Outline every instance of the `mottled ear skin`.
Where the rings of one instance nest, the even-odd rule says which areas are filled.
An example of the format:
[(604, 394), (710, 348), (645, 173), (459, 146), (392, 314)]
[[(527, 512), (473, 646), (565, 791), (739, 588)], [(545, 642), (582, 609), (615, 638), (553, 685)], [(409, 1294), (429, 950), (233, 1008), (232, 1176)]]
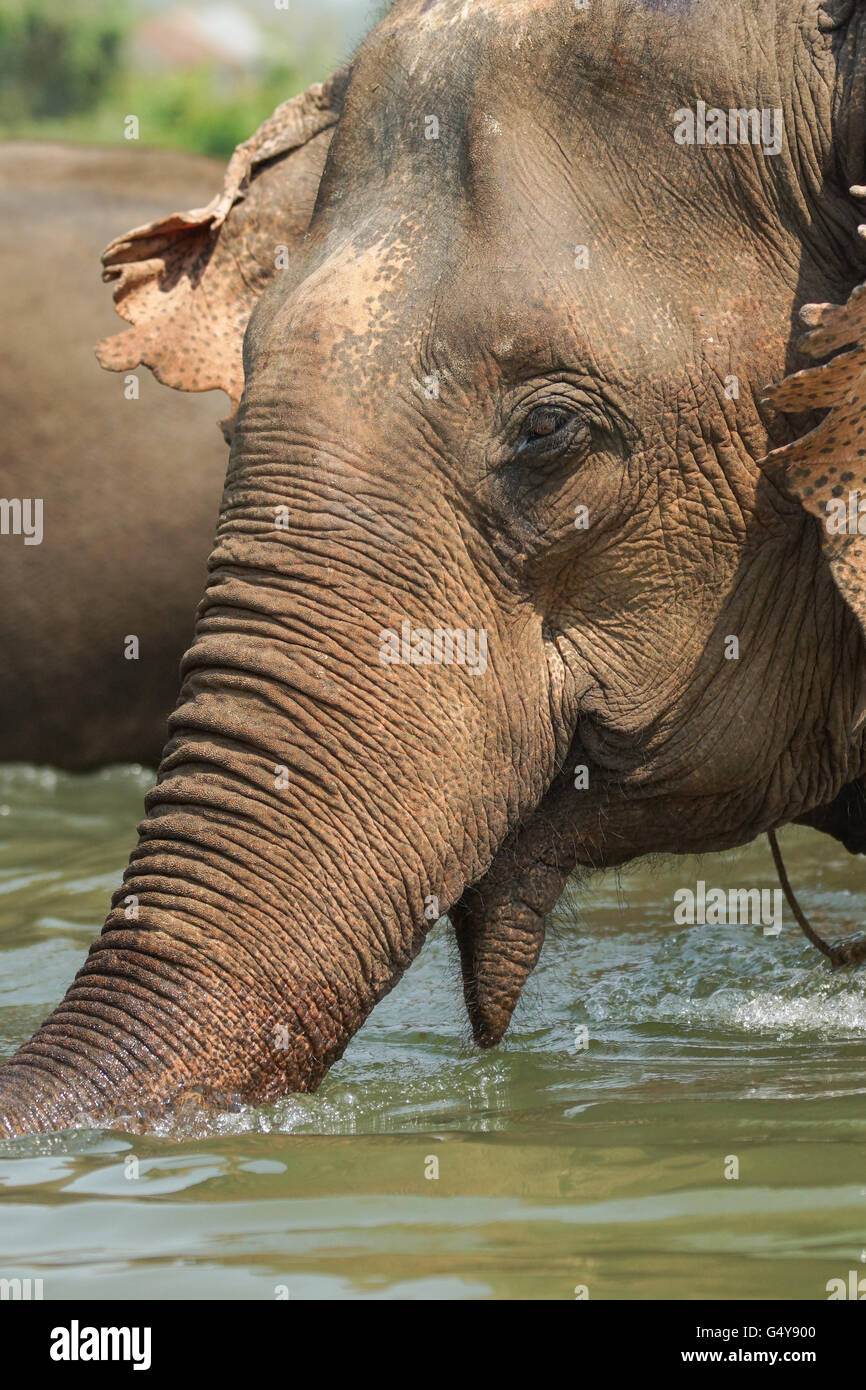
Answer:
[(835, 354), (827, 363), (798, 371), (764, 393), (766, 402), (786, 412), (828, 411), (819, 425), (799, 439), (769, 454), (761, 465), (820, 522), (823, 549), (840, 592), (856, 616), (866, 638), (866, 506), (863, 513), (863, 530), (844, 528), (861, 500), (866, 504), (866, 283), (855, 288), (845, 305), (808, 305), (800, 312), (808, 331), (798, 346), (813, 359)]
[[(807, 331), (798, 345), (808, 357), (829, 360), (796, 372), (765, 392), (764, 400), (775, 408), (791, 413), (827, 411), (820, 423), (799, 439), (770, 453), (761, 463), (767, 474), (800, 502), (819, 524), (823, 551), (838, 589), (856, 618), (864, 637), (861, 665), (866, 672), (866, 282), (855, 288), (844, 305), (809, 304), (800, 313)], [(831, 804), (816, 809), (797, 820), (836, 838), (852, 853), (866, 853), (866, 790), (860, 780), (846, 785)], [(866, 678), (849, 732), (853, 738), (866, 722)], [(851, 195), (863, 201), (866, 187), (852, 187)], [(866, 236), (866, 227), (860, 226), (860, 236)]]
[(242, 342), (252, 308), (271, 278), (289, 263), (307, 231), (332, 134), (340, 113), (349, 70), (345, 69), (280, 106), (249, 140), (238, 146), (227, 166), (223, 188), (206, 207), (172, 215), (114, 239), (103, 254), (103, 279), (114, 284), (116, 311), (134, 327), (97, 345), (100, 365), (114, 371), (130, 371), (140, 364), (149, 367), (161, 383), (183, 391), (225, 390), (231, 401), (231, 415), (220, 424), (229, 443), (243, 385)]

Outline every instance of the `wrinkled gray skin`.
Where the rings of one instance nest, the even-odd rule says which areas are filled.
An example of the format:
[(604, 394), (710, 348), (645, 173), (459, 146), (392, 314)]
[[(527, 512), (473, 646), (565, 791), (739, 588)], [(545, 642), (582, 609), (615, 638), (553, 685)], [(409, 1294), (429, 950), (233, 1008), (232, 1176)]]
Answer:
[[(245, 337), (246, 380), (210, 576), (159, 776), (117, 905), (64, 1003), (0, 1073), (0, 1114), (13, 1132), (124, 1112), (146, 1117), (189, 1100), (270, 1100), (289, 1089), (311, 1090), (423, 945), (431, 896), (455, 918), (472, 1029), (483, 1045), (499, 1040), (542, 943), (544, 920), (573, 865), (616, 864), (646, 852), (721, 851), (829, 805), (864, 773), (864, 737), (857, 729), (866, 672), (861, 629), (823, 556), (817, 523), (758, 461), (793, 434), (790, 422), (758, 400), (796, 362), (792, 315), (804, 300), (841, 300), (863, 274), (849, 183), (863, 178), (865, 7), (800, 0), (595, 0), (587, 14), (564, 0), (402, 0), (357, 56), (303, 254), (262, 293)], [(673, 111), (702, 99), (722, 107), (781, 106), (788, 139), (777, 159), (749, 147), (684, 148), (673, 141)], [(381, 665), (380, 633), (407, 618), (417, 627), (484, 628), (490, 647), (485, 675), (454, 666)], [(589, 766), (589, 789), (573, 788), (575, 765)], [(439, 116), (440, 139), (423, 138), (429, 114)], [(138, 898), (138, 920), (124, 917), (124, 894)], [(575, 529), (576, 507), (589, 507), (590, 528)], [(575, 267), (574, 246), (589, 247), (589, 267)], [(290, 528), (275, 527), (277, 506), (289, 506)], [(739, 638), (739, 660), (725, 659), (729, 636)]]
[[(110, 305), (99, 283), (99, 257), (108, 237), (181, 201), (206, 202), (220, 185), (222, 167), (209, 159), (126, 148), (112, 150), (12, 142), (0, 145), (0, 416), (3, 420), (1, 496), (43, 500), (43, 540), (26, 546), (22, 536), (0, 534), (0, 652), (0, 760), (30, 761), (77, 769), (126, 760), (156, 764), (166, 737), (166, 718), (176, 699), (180, 659), (192, 635), (194, 608), (204, 584), (226, 465), (226, 447), (215, 424), (217, 396), (184, 397), (163, 391), (147, 373), (139, 373), (139, 400), (126, 400), (124, 379), (105, 375), (94, 360), (93, 342), (114, 326)], [(124, 657), (127, 635), (139, 637), (139, 660)]]

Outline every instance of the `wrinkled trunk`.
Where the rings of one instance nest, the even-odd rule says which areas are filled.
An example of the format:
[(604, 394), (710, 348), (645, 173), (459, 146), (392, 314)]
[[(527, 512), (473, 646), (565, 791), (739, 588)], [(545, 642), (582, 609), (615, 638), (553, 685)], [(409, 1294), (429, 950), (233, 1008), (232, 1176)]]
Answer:
[(419, 863), (405, 864), (407, 882), (398, 888), (396, 862), (379, 870), (379, 891), (363, 884), (365, 865), (338, 850), (333, 824), (308, 825), (309, 842), (292, 835), (267, 785), (272, 767), (269, 757), (232, 739), (198, 734), (179, 739), (162, 764), (162, 783), (149, 800), (149, 814), (115, 908), (64, 1001), (0, 1074), (0, 1113), (8, 1128), (29, 1130), (71, 1122), (79, 1115), (155, 1113), (189, 1093), (213, 1101), (272, 1099), (289, 1090), (312, 1091), (378, 999), (396, 982), (423, 942), (426, 923), (417, 890), (423, 871)]
[(138, 842), (104, 928), (61, 1005), (0, 1072), (0, 1126), (14, 1133), (126, 1115), (145, 1118), (189, 1101), (270, 1101), (290, 1090), (312, 1091), (380, 998), (392, 988), (419, 950), (430, 926), (486, 868), (515, 815), (543, 791), (543, 766), (553, 769), (552, 742), (531, 776), (510, 754), (513, 747), (527, 748), (526, 729), (509, 727), (506, 710), (527, 711), (507, 662), (498, 672), (492, 633), (489, 670), (475, 676), (464, 666), (382, 665), (381, 628), (411, 620), (464, 628), (487, 626), (475, 599), (455, 591), (454, 547), (449, 558), (450, 582), (434, 563), (398, 573), (403, 539), (380, 521), (376, 545), (369, 544), (370, 518), (359, 503), (347, 511), (343, 487), (285, 536), (274, 537), (273, 510), (286, 494), (259, 476), (252, 492), (236, 471), (196, 634), (183, 666), (184, 688)]
[[(388, 799), (385, 778), (330, 756), (328, 736), (317, 749), (274, 749), (267, 744), (268, 700), (288, 704), (287, 692), (262, 679), (254, 696), (249, 677), (216, 666), (193, 682), (197, 693), (178, 717), (184, 726), (162, 760), (159, 785), (148, 798), (148, 816), (113, 910), (66, 998), (32, 1039), (0, 1073), (0, 1113), (12, 1128), (40, 1128), (72, 1121), (82, 1109), (88, 1116), (159, 1109), (188, 1090), (223, 1099), (268, 1100), (290, 1090), (312, 1091), (377, 1001), (395, 984), (424, 941), (426, 888), (444, 893), (443, 908), (463, 887), (455, 864), (443, 874), (447, 853), (436, 842), (441, 832), (422, 820), (415, 845), (407, 831), (414, 812)], [(315, 736), (313, 705), (295, 699), (294, 720)], [(282, 805), (276, 784), (297, 778), (304, 787), (292, 806)], [(235, 685), (231, 722), (223, 720), (220, 690)], [(352, 806), (352, 793), (376, 800), (377, 817)]]

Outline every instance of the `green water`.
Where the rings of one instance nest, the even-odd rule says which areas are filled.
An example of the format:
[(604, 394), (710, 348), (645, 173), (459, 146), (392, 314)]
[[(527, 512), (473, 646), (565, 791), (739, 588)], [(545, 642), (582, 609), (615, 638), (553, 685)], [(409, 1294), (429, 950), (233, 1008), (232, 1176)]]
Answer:
[[(714, 887), (775, 887), (769, 850), (763, 842), (737, 855), (667, 862), (601, 878), (562, 905), (505, 1045), (483, 1055), (468, 1046), (453, 941), (441, 924), (410, 973), (374, 1014), (316, 1095), (200, 1121), (195, 1131), (144, 1136), (87, 1131), (0, 1143), (0, 1277), (42, 1278), (45, 1298), (573, 1298), (579, 1285), (593, 1298), (826, 1298), (827, 1280), (866, 1270), (866, 972), (832, 974), (786, 916), (778, 939), (752, 926), (673, 926), (674, 891), (702, 879)], [(119, 768), (84, 779), (16, 767), (0, 770), (0, 1057), (6, 1057), (41, 1022), (80, 964), (124, 864), (150, 774)], [(816, 833), (793, 830), (781, 837), (789, 871), (816, 923), (840, 932), (864, 925), (866, 867)]]

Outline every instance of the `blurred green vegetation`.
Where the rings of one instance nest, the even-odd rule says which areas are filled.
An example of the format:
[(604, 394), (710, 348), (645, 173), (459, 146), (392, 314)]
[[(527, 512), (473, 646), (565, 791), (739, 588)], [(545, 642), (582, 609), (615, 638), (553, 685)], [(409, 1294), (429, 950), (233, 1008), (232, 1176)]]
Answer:
[(137, 70), (129, 60), (129, 35), (144, 12), (118, 0), (51, 0), (0, 0), (0, 138), (34, 138), (110, 144), (123, 140), (124, 118), (131, 113), (139, 117), (140, 143), (227, 157), (238, 143), (248, 137), (277, 104), (328, 74), (333, 65), (333, 51), (325, 38), (317, 49), (292, 60), (280, 54), (266, 61), (254, 75), (231, 74), (209, 65), (156, 72)]

